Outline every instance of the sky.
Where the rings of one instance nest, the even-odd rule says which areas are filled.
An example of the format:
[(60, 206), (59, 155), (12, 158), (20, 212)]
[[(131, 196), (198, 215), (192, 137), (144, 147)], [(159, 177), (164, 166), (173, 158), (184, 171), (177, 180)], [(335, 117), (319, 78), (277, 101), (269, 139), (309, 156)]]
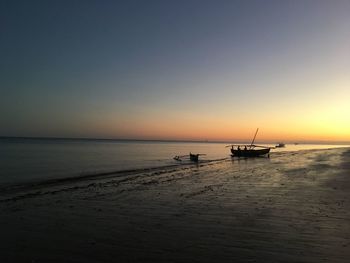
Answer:
[(271, 141), (350, 141), (350, 0), (260, 1), (195, 1), (189, 0), (167, 1), (5, 1), (0, 2), (0, 136), (65, 137), (140, 139), (211, 140), (245, 140), (251, 138), (259, 126), (258, 140)]

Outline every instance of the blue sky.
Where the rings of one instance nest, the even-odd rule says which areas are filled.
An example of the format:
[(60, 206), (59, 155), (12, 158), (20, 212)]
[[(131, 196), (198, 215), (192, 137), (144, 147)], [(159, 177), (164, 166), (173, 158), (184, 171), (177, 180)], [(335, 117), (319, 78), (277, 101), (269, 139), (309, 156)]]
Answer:
[[(1, 23), (1, 96), (0, 135), (15, 136), (45, 136), (72, 137), (217, 139), (240, 138), (245, 131), (254, 129), (258, 125), (265, 129), (267, 138), (278, 138), (350, 140), (350, 127), (344, 124), (350, 111), (344, 98), (349, 95), (350, 1), (102, 1), (2, 1), (0, 5)], [(327, 126), (334, 128), (321, 134), (316, 132)]]

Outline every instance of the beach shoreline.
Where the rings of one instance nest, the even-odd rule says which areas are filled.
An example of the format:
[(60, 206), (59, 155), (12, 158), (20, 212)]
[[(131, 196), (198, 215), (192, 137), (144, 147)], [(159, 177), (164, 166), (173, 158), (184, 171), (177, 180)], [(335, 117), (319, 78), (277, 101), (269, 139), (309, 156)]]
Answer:
[(79, 180), (37, 185), (35, 189), (28, 188), (4, 192), (0, 195), (1, 231), (0, 243), (3, 251), (0, 255), (0, 262), (189, 262), (346, 262), (350, 256), (350, 200), (348, 192), (350, 188), (350, 149), (345, 148), (273, 153), (270, 158), (240, 159), (228, 159), (212, 162), (131, 172), (120, 175), (113, 173), (100, 177), (86, 178)]

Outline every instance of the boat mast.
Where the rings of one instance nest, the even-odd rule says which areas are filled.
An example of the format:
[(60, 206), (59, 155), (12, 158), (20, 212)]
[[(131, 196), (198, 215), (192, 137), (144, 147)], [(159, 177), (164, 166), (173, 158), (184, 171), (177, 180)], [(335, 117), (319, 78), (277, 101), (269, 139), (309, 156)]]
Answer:
[(259, 129), (258, 127), (255, 134), (255, 135), (251, 143), (250, 147), (251, 149), (254, 142)]

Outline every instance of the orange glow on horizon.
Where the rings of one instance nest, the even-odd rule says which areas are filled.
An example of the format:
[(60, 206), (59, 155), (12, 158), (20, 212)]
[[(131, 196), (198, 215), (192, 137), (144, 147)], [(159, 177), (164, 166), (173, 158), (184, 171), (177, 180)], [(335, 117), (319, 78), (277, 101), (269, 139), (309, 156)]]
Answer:
[(134, 107), (126, 113), (110, 113), (85, 124), (85, 131), (94, 136), (106, 138), (182, 140), (237, 141), (249, 141), (253, 138), (256, 128), (259, 127), (259, 132), (256, 141), (276, 142), (281, 141), (288, 142), (309, 141), (350, 142), (350, 108), (347, 100), (350, 96), (346, 80), (337, 88), (333, 88), (333, 93), (327, 95), (316, 100), (295, 102), (287, 101), (273, 101), (263, 104), (254, 103), (252, 108), (235, 110), (230, 103), (206, 105), (198, 109), (199, 105), (190, 105), (179, 108), (171, 108), (163, 107), (146, 109)]
[[(182, 118), (150, 119), (131, 119), (120, 121), (114, 121), (102, 122), (94, 127), (99, 130), (104, 131), (108, 130), (108, 133), (100, 132), (99, 137), (136, 139), (189, 140), (230, 141), (249, 141), (253, 138), (256, 128), (259, 127), (259, 132), (256, 139), (258, 141), (272, 141), (270, 142), (285, 141), (291, 142), (298, 141), (350, 141), (350, 127), (348, 123), (335, 121), (331, 122), (326, 122), (320, 121), (315, 117), (313, 122), (307, 120), (298, 123), (286, 120), (277, 122), (273, 119), (266, 121), (252, 121), (252, 123), (248, 121), (236, 122), (228, 121), (224, 119), (214, 119), (202, 117), (198, 117), (193, 120), (190, 116)], [(259, 124), (254, 126), (253, 123)]]

